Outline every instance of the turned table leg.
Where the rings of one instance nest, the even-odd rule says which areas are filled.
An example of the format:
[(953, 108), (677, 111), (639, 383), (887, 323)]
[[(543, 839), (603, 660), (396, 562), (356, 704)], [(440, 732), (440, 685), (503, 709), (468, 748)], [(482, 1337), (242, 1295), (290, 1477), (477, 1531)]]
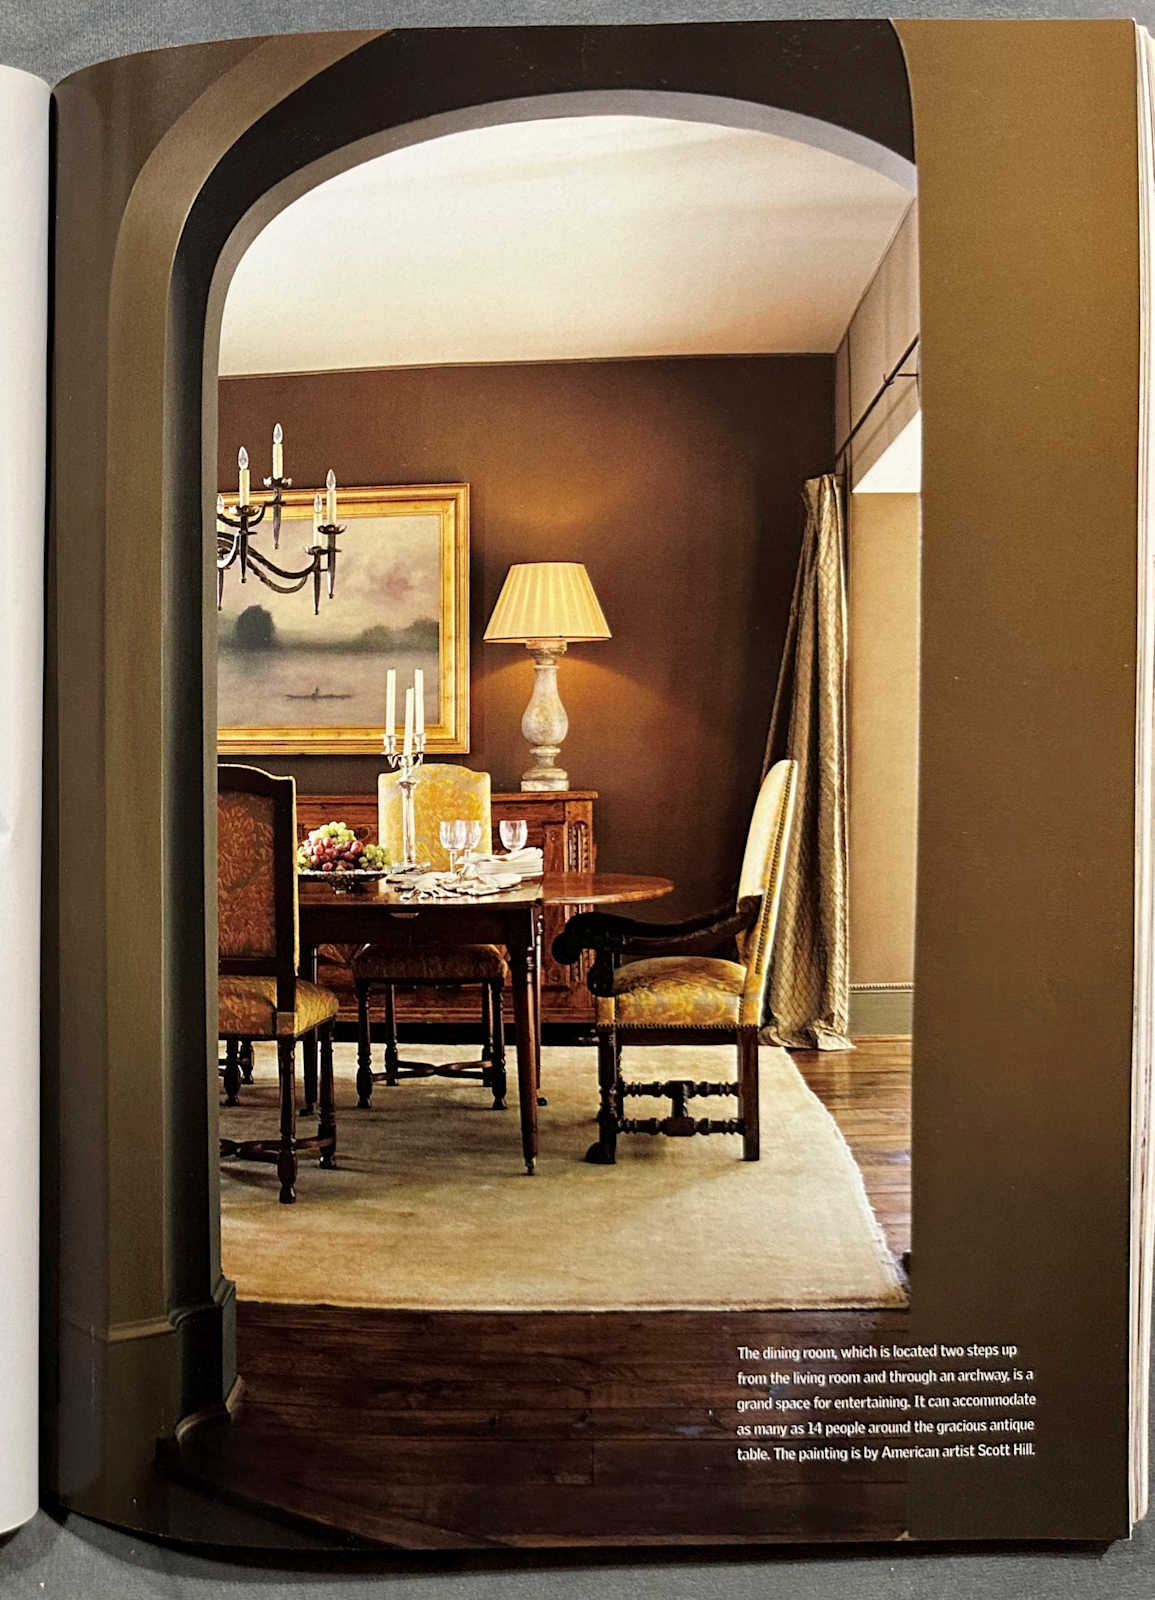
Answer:
[(533, 989), (534, 1013), (535, 1080), (537, 1105), (545, 1108), (548, 1104), (547, 1098), (541, 1093), (541, 1038), (542, 1016), (542, 922), (540, 915), (536, 918), (535, 937), (535, 976)]

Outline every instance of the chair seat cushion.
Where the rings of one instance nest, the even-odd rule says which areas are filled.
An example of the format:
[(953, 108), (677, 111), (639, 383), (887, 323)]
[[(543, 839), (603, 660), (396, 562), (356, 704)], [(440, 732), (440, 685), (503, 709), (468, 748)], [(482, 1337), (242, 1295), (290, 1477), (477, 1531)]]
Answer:
[(352, 966), (355, 981), (364, 982), (427, 983), (460, 983), (508, 980), (508, 968), (501, 948), (493, 945), (432, 945), (423, 947), (401, 948), (385, 946), (369, 946), (355, 956)]
[[(275, 977), (222, 976), (219, 980), (218, 1029), (219, 1037), (275, 1038), (277, 1034), (277, 987)], [(330, 991), (303, 979), (298, 979), (295, 986), (295, 1012), (292, 1033), (297, 1037), (336, 1017), (339, 1009), (339, 998)]]
[(745, 966), (727, 960), (698, 956), (665, 956), (625, 963), (614, 975), (614, 995), (597, 999), (597, 1022), (628, 1027), (734, 1027), (738, 1024), (740, 999), (746, 975)]

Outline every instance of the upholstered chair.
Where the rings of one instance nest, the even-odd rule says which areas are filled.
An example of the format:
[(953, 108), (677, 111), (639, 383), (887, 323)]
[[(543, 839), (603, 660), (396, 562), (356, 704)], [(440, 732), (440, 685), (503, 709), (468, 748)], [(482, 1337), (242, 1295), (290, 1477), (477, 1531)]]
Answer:
[[(593, 1164), (613, 1164), (619, 1132), (685, 1136), (714, 1133), (740, 1134), (744, 1160), (759, 1159), (758, 1041), (782, 888), (783, 865), (793, 817), (797, 767), (793, 761), (780, 761), (765, 776), (754, 807), (741, 868), (736, 903), (680, 924), (648, 924), (601, 913), (584, 913), (571, 918), (552, 946), (556, 960), (572, 964), (586, 948), (596, 953), (587, 983), (596, 998), (599, 1088), (598, 1139), (585, 1156)], [(737, 1052), (737, 1079), (723, 1083), (675, 1079), (646, 1083), (627, 1082), (621, 1075), (622, 1044), (699, 1044), (734, 1041)], [(686, 1108), (690, 1098), (730, 1095), (738, 1100), (738, 1116), (724, 1119), (693, 1117)], [(672, 1104), (669, 1116), (640, 1119), (625, 1116), (626, 1099), (644, 1096), (667, 1097)], [(716, 953), (736, 946), (737, 960)]]
[[(409, 950), (368, 945), (353, 956), (352, 969), (358, 1008), (358, 1105), (363, 1108), (370, 1106), (374, 1081), (393, 1086), (404, 1078), (439, 1076), (477, 1080), (492, 1091), (494, 1109), (506, 1109), (506, 1076), (502, 996), (509, 972), (502, 949), (491, 945), (422, 946)], [(439, 1064), (399, 1059), (394, 992), (397, 985), (480, 986), (481, 996), (482, 1055), (479, 1061)], [(443, 871), (449, 867), (449, 854), (438, 838), (440, 821), (458, 819), (481, 822), (480, 853), (491, 852), (490, 775), (450, 763), (426, 763), (420, 767), (413, 792), (417, 861), (429, 863), (430, 870)], [(403, 859), (401, 794), (396, 772), (380, 775), (378, 791), (378, 839), (393, 860)], [(369, 1007), (373, 989), (384, 989), (385, 1031), (384, 1071), (372, 1071)]]
[[(339, 1004), (336, 994), (298, 977), (295, 786), (293, 778), (276, 778), (254, 768), (224, 765), (218, 767), (218, 1034), (228, 1047), (225, 1087), (229, 1103), (235, 1103), (240, 1077), (236, 1048), (241, 1041), (275, 1040), (278, 1054), (280, 1134), (278, 1139), (221, 1140), (221, 1155), (276, 1163), (282, 1203), (294, 1202), (299, 1151), (317, 1150), (322, 1168), (335, 1166), (336, 1132), (333, 1096), (333, 1028)], [(320, 1101), (318, 1135), (301, 1139), (296, 1137), (295, 1066), (297, 1040), (316, 1033), (320, 1040)]]

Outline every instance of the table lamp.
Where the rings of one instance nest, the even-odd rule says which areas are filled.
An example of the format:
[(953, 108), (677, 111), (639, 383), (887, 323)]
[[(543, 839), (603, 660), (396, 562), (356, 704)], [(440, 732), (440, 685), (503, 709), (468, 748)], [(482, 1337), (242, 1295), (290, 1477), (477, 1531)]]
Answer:
[(522, 791), (566, 790), (569, 786), (568, 774), (558, 764), (559, 750), (568, 730), (568, 718), (558, 694), (557, 677), (558, 662), (570, 643), (612, 637), (584, 566), (573, 562), (544, 562), (511, 565), (484, 635), (485, 642), (523, 643), (533, 657), (534, 688), (521, 723), (521, 730), (532, 751), (533, 763), (521, 777)]

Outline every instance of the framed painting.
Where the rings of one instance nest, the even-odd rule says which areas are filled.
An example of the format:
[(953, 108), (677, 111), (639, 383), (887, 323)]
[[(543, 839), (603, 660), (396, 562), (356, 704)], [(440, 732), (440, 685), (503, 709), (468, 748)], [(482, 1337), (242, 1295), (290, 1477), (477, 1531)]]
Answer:
[[(218, 746), (220, 753), (376, 753), (382, 750), (386, 671), (394, 667), (404, 687), (417, 667), (424, 671), (427, 748), (431, 753), (463, 753), (469, 750), (468, 484), (423, 486), (341, 488), (337, 520), (342, 526), (334, 598), (322, 596), (319, 615), (314, 615), (311, 587), (286, 597), (264, 586), (252, 571), (242, 585), (234, 568), (226, 579), (218, 632)], [(312, 540), (313, 490), (286, 490), (280, 544), (282, 563), (293, 566), (293, 549)]]

